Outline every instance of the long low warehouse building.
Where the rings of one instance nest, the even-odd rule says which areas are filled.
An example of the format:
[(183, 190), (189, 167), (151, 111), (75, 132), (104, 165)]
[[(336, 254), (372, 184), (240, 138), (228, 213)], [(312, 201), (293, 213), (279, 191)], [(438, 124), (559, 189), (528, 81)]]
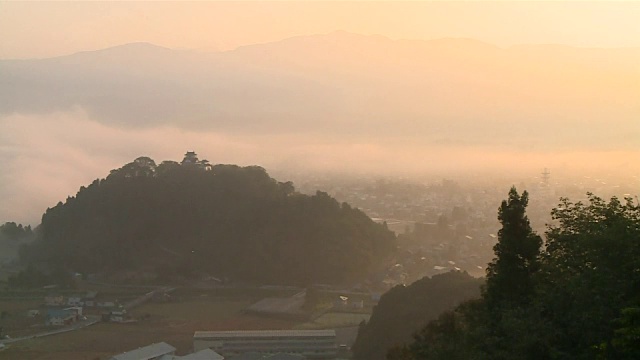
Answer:
[(284, 353), (301, 355), (308, 359), (335, 359), (337, 355), (336, 336), (335, 330), (260, 330), (256, 331), (197, 331), (194, 335), (194, 352), (209, 348), (227, 357), (253, 352), (268, 354)]

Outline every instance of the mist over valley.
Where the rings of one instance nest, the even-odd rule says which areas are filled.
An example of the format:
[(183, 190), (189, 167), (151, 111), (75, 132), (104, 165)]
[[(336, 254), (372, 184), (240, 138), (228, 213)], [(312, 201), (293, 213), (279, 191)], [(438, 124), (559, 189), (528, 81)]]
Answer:
[[(339, 31), (323, 35), (293, 37), (277, 42), (240, 47), (236, 50), (208, 53), (165, 48), (142, 42), (47, 59), (29, 60), (0, 60), (0, 125), (4, 149), (0, 157), (4, 171), (0, 182), (14, 219), (35, 224), (41, 210), (74, 192), (77, 188), (122, 163), (143, 154), (167, 159), (187, 149), (196, 149), (219, 162), (262, 166), (272, 171), (342, 172), (383, 176), (411, 176), (421, 183), (426, 176), (455, 177), (471, 173), (506, 177), (507, 183), (520, 181), (548, 167), (561, 177), (600, 176), (604, 173), (625, 184), (633, 184), (638, 165), (639, 111), (634, 94), (640, 92), (637, 66), (640, 54), (637, 48), (601, 49), (543, 45), (500, 47), (470, 39), (446, 39), (426, 41), (391, 40), (382, 36), (367, 36)], [(39, 182), (45, 177), (58, 184), (49, 187)]]
[(0, 2), (0, 358), (20, 360), (106, 359), (113, 360), (289, 360), (640, 359), (638, 336), (640, 319), (640, 105), (640, 62), (639, 3), (630, 2), (344, 2), (340, 1), (236, 2)]

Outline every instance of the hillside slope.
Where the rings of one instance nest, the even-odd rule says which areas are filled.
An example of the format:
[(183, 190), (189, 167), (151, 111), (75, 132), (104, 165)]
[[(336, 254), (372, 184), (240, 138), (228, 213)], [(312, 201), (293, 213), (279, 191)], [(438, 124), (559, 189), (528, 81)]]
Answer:
[(105, 179), (95, 181), (72, 197), (47, 210), (43, 217), (38, 241), (23, 252), (23, 260), (65, 266), (68, 270), (86, 273), (129, 270), (154, 272), (160, 275), (180, 274), (186, 276), (204, 273), (233, 280), (294, 284), (321, 282), (340, 283), (363, 277), (372, 269), (383, 265), (395, 250), (395, 235), (383, 225), (376, 224), (361, 211), (339, 203), (325, 193), (319, 192), (313, 197), (296, 193), (292, 183), (279, 183), (268, 175), (264, 169), (256, 166), (210, 165), (206, 162), (184, 163), (166, 161), (157, 166), (152, 159), (142, 157), (114, 171)]
[(437, 318), (442, 312), (449, 310), (466, 300), (480, 297), (480, 289), (483, 279), (473, 278), (465, 272), (450, 272), (430, 277), (426, 277), (407, 286), (396, 286), (383, 295), (379, 303), (375, 308), (369, 322), (361, 326), (353, 350), (355, 359), (370, 360), (384, 360), (387, 353), (393, 346), (410, 342), (414, 334), (430, 321)]

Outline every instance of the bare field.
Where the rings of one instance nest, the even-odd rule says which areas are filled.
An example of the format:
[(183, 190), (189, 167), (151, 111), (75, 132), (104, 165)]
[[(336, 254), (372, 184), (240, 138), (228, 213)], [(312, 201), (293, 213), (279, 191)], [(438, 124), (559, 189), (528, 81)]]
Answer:
[(9, 344), (9, 349), (2, 353), (2, 359), (31, 360), (107, 359), (113, 355), (157, 342), (165, 341), (178, 349), (177, 354), (185, 354), (191, 351), (193, 332), (199, 330), (240, 330), (263, 329), (289, 329), (297, 324), (290, 321), (246, 315), (242, 313), (243, 309), (250, 304), (251, 300), (224, 299), (202, 296), (177, 302), (159, 303), (149, 303), (136, 308), (131, 314), (133, 318), (146, 318), (135, 323), (124, 324), (100, 323), (81, 330)]
[(44, 317), (40, 315), (33, 317), (27, 317), (27, 310), (39, 310), (42, 314), (45, 310), (41, 307), (43, 300), (0, 300), (0, 301), (0, 326), (2, 329), (2, 336), (9, 334), (14, 337), (24, 336), (42, 331), (44, 331)]
[(0, 311), (8, 311), (9, 313), (22, 312), (26, 313), (29, 309), (39, 309), (43, 303), (43, 299), (37, 298), (39, 299), (17, 300), (8, 300), (4, 299), (0, 300)]

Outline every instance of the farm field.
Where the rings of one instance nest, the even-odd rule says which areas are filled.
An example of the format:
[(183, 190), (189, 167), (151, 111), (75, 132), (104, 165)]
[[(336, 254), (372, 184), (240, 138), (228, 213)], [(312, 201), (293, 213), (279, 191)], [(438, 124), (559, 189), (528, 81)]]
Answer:
[(42, 300), (38, 299), (26, 299), (12, 300), (2, 299), (0, 302), (0, 326), (2, 329), (2, 336), (9, 334), (14, 337), (24, 336), (43, 331), (44, 325), (44, 318), (40, 315), (33, 317), (28, 317), (27, 312), (31, 310), (45, 311), (42, 306)]
[(260, 317), (243, 314), (242, 310), (251, 303), (252, 299), (210, 297), (207, 293), (197, 296), (193, 296), (174, 302), (145, 304), (133, 310), (130, 315), (135, 319), (143, 319), (137, 322), (125, 324), (109, 323), (99, 323), (84, 329), (42, 338), (32, 339), (11, 344), (2, 355), (2, 359), (30, 360), (107, 359), (113, 355), (157, 342), (164, 341), (176, 347), (178, 355), (189, 353), (192, 347), (192, 337), (195, 330), (241, 330), (264, 329), (288, 329), (298, 325), (294, 322), (270, 318)]

